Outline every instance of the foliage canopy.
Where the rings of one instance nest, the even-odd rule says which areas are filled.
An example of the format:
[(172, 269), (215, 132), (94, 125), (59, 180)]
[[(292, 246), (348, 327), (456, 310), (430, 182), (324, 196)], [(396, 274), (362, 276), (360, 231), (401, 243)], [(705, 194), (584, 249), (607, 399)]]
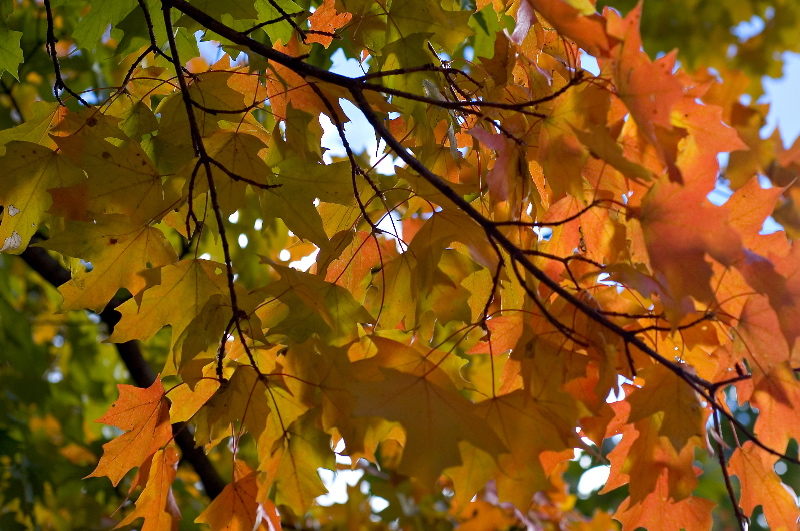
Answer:
[[(195, 529), (200, 523), (215, 529), (500, 529), (519, 528), (695, 530), (737, 527), (796, 528), (800, 427), (800, 252), (793, 242), (800, 229), (800, 143), (785, 149), (778, 134), (760, 137), (769, 105), (758, 102), (761, 75), (780, 73), (779, 52), (797, 49), (800, 13), (797, 2), (734, 1), (607, 2), (598, 6), (591, 0), (227, 0), (1, 0), (0, 5), (0, 187), (1, 297), (0, 528), (5, 529)], [(322, 503), (325, 472), (350, 468), (358, 479), (342, 503)], [(602, 492), (579, 495), (576, 485), (586, 469), (610, 471)], [(734, 192), (721, 206), (707, 199), (723, 181)], [(753, 18), (764, 26), (746, 38), (730, 29)], [(761, 231), (769, 215), (785, 230)], [(361, 74), (342, 75), (344, 59)]]

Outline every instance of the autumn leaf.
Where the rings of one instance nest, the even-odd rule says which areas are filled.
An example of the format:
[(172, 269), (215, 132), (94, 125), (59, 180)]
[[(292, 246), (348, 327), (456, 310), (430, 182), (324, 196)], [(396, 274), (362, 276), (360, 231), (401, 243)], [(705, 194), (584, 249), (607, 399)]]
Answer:
[(456, 441), (465, 440), (495, 456), (505, 450), (503, 444), (476, 413), (472, 404), (459, 396), (451, 385), (443, 387), (433, 381), (445, 382), (437, 375), (438, 369), (432, 369), (430, 377), (435, 381), (386, 368), (381, 370), (382, 380), (353, 383), (352, 391), (357, 400), (354, 415), (377, 416), (400, 422), (406, 430), (407, 440), (399, 470), (419, 478), (426, 485), (432, 484), (445, 468), (462, 463)]
[[(669, 289), (678, 301), (691, 294), (702, 301), (711, 301), (715, 299), (710, 283), (712, 274), (711, 267), (706, 258), (707, 254), (725, 265), (731, 264), (740, 256), (742, 243), (739, 236), (727, 223), (727, 212), (711, 205), (705, 198), (708, 190), (699, 183), (685, 186), (666, 181), (662, 177), (650, 190), (643, 200), (638, 216), (650, 261), (656, 272), (662, 275)], [(678, 308), (667, 308), (670, 313), (670, 320), (676, 323), (682, 316)], [(681, 205), (679, 213), (673, 209), (679, 204)]]
[[(266, 149), (266, 145), (256, 137), (249, 134), (230, 131), (217, 131), (207, 141), (207, 152), (217, 163), (211, 167), (217, 193), (217, 199), (222, 212), (228, 216), (244, 205), (247, 187), (267, 186), (267, 179), (271, 173), (267, 165), (259, 155), (259, 151)], [(201, 164), (196, 172), (197, 161), (191, 161), (178, 173), (185, 178), (184, 193), (188, 196), (190, 188), (195, 196), (208, 192), (208, 181), (205, 166)]]
[(356, 339), (358, 335), (356, 323), (368, 323), (374, 321), (363, 307), (355, 301), (350, 293), (336, 284), (327, 282), (315, 276), (276, 264), (272, 267), (281, 274), (282, 280), (269, 286), (269, 293), (288, 308), (288, 313), (277, 322), (273, 322), (271, 329), (273, 333), (281, 333), (285, 331), (292, 331), (293, 339), (298, 342), (303, 342), (314, 332), (332, 345), (342, 346)]
[[(1, 528), (99, 529), (115, 523), (147, 529), (178, 529), (178, 505), (199, 525), (216, 529), (347, 528), (503, 529), (512, 526), (578, 530), (651, 529), (760, 528), (795, 528), (799, 509), (792, 492), (800, 402), (800, 246), (800, 144), (785, 125), (765, 136), (764, 125), (786, 118), (774, 91), (764, 92), (763, 75), (779, 76), (800, 31), (800, 3), (685, 1), (634, 3), (618, 0), (478, 0), (474, 2), (323, 0), (169, 0), (0, 3), (0, 69), (10, 73), (0, 83), (0, 278), (0, 379), (5, 396), (0, 417)], [(111, 480), (76, 489), (72, 481), (90, 463)], [(609, 477), (600, 494), (585, 492), (603, 466)], [(97, 425), (83, 425), (113, 403)]]
[(730, 459), (730, 469), (740, 480), (743, 494), (740, 504), (746, 515), (750, 517), (756, 507), (761, 505), (770, 528), (790, 530), (795, 528), (797, 520), (800, 516), (795, 497), (779, 479), (773, 468), (779, 457), (769, 454), (749, 441), (744, 443), (742, 447), (736, 449)]
[[(533, 7), (551, 24), (560, 32), (577, 43), (582, 48), (594, 56), (606, 55), (610, 47), (610, 40), (605, 28), (606, 22), (604, 18), (594, 13), (594, 9), (586, 2), (581, 2), (558, 0), (532, 0)], [(522, 5), (526, 4), (529, 0), (525, 0)]]
[(314, 12), (309, 18), (309, 22), (312, 31), (309, 32), (305, 42), (318, 42), (327, 48), (333, 40), (334, 32), (349, 22), (352, 17), (352, 13), (337, 13), (333, 0), (325, 0)]
[(6, 145), (6, 152), (0, 159), (0, 170), (4, 176), (0, 188), (0, 201), (4, 213), (0, 228), (0, 238), (3, 242), (1, 251), (18, 254), (24, 250), (38, 226), (44, 219), (51, 201), (47, 191), (54, 188), (72, 186), (84, 180), (80, 170), (71, 164), (61, 155), (49, 149), (30, 142), (14, 141)]
[(174, 263), (177, 259), (175, 252), (160, 230), (152, 227), (133, 224), (118, 216), (111, 216), (94, 222), (78, 221), (68, 221), (66, 229), (43, 243), (44, 247), (69, 256), (80, 257), (92, 263), (91, 271), (77, 271), (69, 282), (60, 288), (64, 301), (62, 309), (87, 308), (99, 313), (119, 289), (124, 287), (131, 293), (138, 293), (147, 286), (144, 278), (136, 274), (150, 267), (158, 267)]
[(658, 476), (655, 490), (645, 498), (643, 502), (635, 505), (630, 502), (630, 497), (622, 503), (614, 516), (622, 525), (623, 531), (632, 530), (643, 528), (655, 530), (671, 530), (688, 529), (707, 530), (711, 529), (713, 524), (712, 511), (714, 504), (711, 500), (693, 496), (677, 501), (669, 496), (667, 481), (667, 472), (663, 471)]
[(169, 203), (165, 198), (161, 185), (161, 176), (153, 163), (138, 143), (131, 141), (116, 145), (101, 137), (102, 132), (95, 131), (96, 128), (88, 127), (73, 135), (54, 138), (61, 151), (75, 164), (85, 170), (90, 177), (86, 200), (86, 207), (89, 212), (96, 214), (122, 214), (136, 220), (147, 221), (163, 215), (167, 211)]
[(606, 10), (608, 35), (620, 41), (610, 51), (610, 63), (617, 87), (617, 95), (622, 99), (645, 138), (659, 151), (660, 156), (667, 167), (671, 181), (678, 182), (682, 179), (671, 155), (664, 149), (657, 135), (657, 128), (672, 129), (672, 123), (670, 117), (674, 106), (684, 94), (684, 87), (672, 72), (675, 57), (668, 55), (652, 62), (642, 48), (641, 37), (639, 31), (642, 6), (640, 2), (624, 19), (612, 10)]
[(103, 446), (104, 452), (97, 467), (88, 477), (108, 476), (115, 487), (126, 473), (133, 468), (142, 466), (144, 462), (158, 452), (162, 452), (161, 460), (166, 459), (161, 449), (172, 439), (172, 432), (169, 420), (169, 408), (160, 377), (146, 390), (123, 384), (118, 385), (120, 397), (97, 422), (112, 425), (126, 432)]
[[(168, 325), (172, 326), (173, 342), (177, 340), (194, 319), (205, 310), (209, 310), (205, 303), (213, 296), (228, 293), (226, 280), (221, 271), (225, 266), (205, 260), (184, 260), (174, 265), (167, 265), (155, 270), (159, 277), (158, 284), (148, 288), (140, 295), (141, 301), (130, 299), (118, 307), (122, 317), (109, 340), (113, 342), (122, 342), (134, 339), (148, 339), (164, 326)], [(223, 330), (216, 329), (204, 331), (215, 336)], [(181, 311), (175, 311), (178, 304)]]
[(136, 501), (136, 509), (119, 523), (117, 527), (130, 524), (139, 518), (144, 518), (144, 524), (141, 531), (156, 531), (177, 529), (180, 514), (175, 501), (171, 487), (175, 479), (178, 462), (178, 451), (171, 445), (158, 450), (152, 455), (146, 485)]
[(327, 489), (321, 480), (317, 470), (321, 468), (331, 468), (333, 464), (333, 456), (330, 451), (330, 437), (315, 426), (318, 411), (310, 410), (286, 427), (283, 437), (276, 442), (272, 457), (279, 458), (279, 464), (275, 474), (276, 504), (289, 506), (296, 514), (303, 514), (311, 505), (316, 497), (326, 493)]
[(252, 369), (247, 367), (238, 367), (230, 379), (219, 385), (215, 392), (205, 403), (198, 413), (193, 414), (193, 421), (196, 427), (195, 441), (202, 445), (215, 443), (230, 435), (232, 423), (240, 420), (249, 433), (258, 440), (266, 428), (266, 420), (271, 411), (270, 390)]
[(258, 488), (257, 483), (257, 472), (249, 468), (247, 464), (237, 459), (234, 463), (234, 481), (226, 486), (222, 493), (216, 498), (212, 502), (201, 515), (196, 518), (195, 523), (202, 523), (208, 525), (213, 529), (223, 531), (252, 531), (258, 528), (268, 529), (267, 522), (262, 522), (257, 499)]
[(688, 387), (682, 379), (672, 371), (661, 365), (655, 365), (640, 372), (638, 376), (646, 381), (644, 387), (636, 390), (628, 399), (631, 409), (627, 422), (633, 422), (656, 415), (660, 420), (659, 434), (668, 437), (677, 452), (681, 452), (686, 444), (693, 438), (702, 439), (706, 420), (700, 398), (695, 391)]

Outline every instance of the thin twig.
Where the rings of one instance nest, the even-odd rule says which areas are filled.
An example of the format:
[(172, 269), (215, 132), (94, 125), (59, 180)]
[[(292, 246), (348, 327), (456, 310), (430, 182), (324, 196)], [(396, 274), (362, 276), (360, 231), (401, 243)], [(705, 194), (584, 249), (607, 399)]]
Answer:
[(47, 21), (47, 35), (46, 48), (52, 62), (56, 79), (53, 86), (54, 95), (58, 102), (63, 106), (64, 104), (59, 94), (58, 90), (63, 89), (79, 101), (83, 105), (87, 107), (93, 107), (91, 105), (75, 92), (64, 82), (61, 71), (56, 49), (56, 43), (59, 41), (55, 38), (54, 31), (54, 24), (52, 10), (50, 0), (44, 0), (43, 4), (45, 8)]

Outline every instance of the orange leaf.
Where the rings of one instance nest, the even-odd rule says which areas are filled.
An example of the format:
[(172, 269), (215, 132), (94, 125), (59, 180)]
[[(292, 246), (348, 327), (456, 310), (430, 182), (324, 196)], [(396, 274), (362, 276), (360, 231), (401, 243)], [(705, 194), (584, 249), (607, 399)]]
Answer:
[(220, 495), (216, 497), (201, 515), (194, 522), (208, 524), (214, 531), (252, 531), (256, 529), (268, 529), (266, 522), (262, 522), (259, 509), (259, 504), (256, 498), (258, 493), (257, 478), (257, 472), (249, 468), (247, 464), (242, 461), (236, 460), (234, 464), (234, 482), (226, 486)]
[[(533, 6), (557, 31), (573, 41), (593, 56), (607, 55), (610, 47), (609, 37), (606, 31), (606, 18), (596, 14), (587, 16), (581, 15), (580, 11), (562, 0), (532, 0)], [(523, 0), (523, 6), (529, 0)]]
[[(457, 441), (464, 440), (494, 456), (504, 451), (504, 445), (483, 419), (476, 415), (474, 404), (463, 398), (452, 384), (442, 387), (432, 382), (427, 378), (414, 376), (391, 369), (381, 368), (381, 381), (360, 382), (353, 384), (351, 389), (358, 402), (353, 413), (358, 416), (378, 416), (391, 421), (399, 421), (406, 431), (407, 441), (398, 470), (403, 473), (415, 476), (426, 486), (432, 485), (445, 468), (462, 464)], [(429, 378), (445, 384), (448, 378), (438, 369), (431, 369)]]
[(136, 502), (136, 509), (118, 524), (117, 528), (127, 525), (139, 518), (144, 518), (144, 524), (140, 531), (177, 531), (180, 514), (172, 493), (171, 486), (175, 479), (178, 460), (178, 451), (171, 445), (154, 453), (150, 467), (146, 485)]
[(126, 473), (134, 467), (139, 467), (151, 456), (171, 440), (172, 434), (168, 411), (169, 407), (161, 380), (158, 376), (156, 380), (149, 388), (144, 389), (129, 385), (122, 384), (118, 385), (120, 397), (103, 416), (96, 421), (117, 427), (127, 432), (103, 446), (104, 453), (97, 467), (88, 477), (108, 476), (115, 487)]
[[(657, 364), (642, 370), (638, 375), (646, 381), (644, 387), (636, 390), (626, 399), (631, 406), (628, 422), (632, 423), (656, 415), (660, 423), (657, 434), (668, 437), (677, 452), (681, 452), (690, 439), (694, 437), (701, 441), (705, 430), (706, 416), (697, 393), (687, 385), (685, 381), (661, 364)], [(685, 371), (690, 372), (691, 367), (687, 367)]]
[(649, 531), (673, 531), (683, 529), (699, 530), (710, 529), (713, 523), (712, 511), (715, 505), (711, 500), (692, 496), (676, 502), (670, 497), (666, 471), (662, 471), (658, 478), (655, 491), (648, 495), (641, 503), (631, 506), (629, 498), (625, 499), (616, 512), (614, 518), (621, 522), (623, 531), (645, 528)]
[(486, 325), (490, 332), (487, 336), (487, 341), (482, 341), (475, 345), (467, 354), (491, 354), (496, 356), (504, 353), (515, 347), (523, 331), (521, 314), (511, 314), (491, 318), (486, 321)]
[(753, 442), (747, 441), (741, 447), (736, 449), (730, 459), (729, 464), (730, 471), (738, 477), (741, 484), (741, 491), (740, 504), (746, 515), (751, 516), (756, 506), (761, 505), (770, 530), (796, 530), (796, 522), (800, 514), (794, 496), (780, 480), (773, 468), (778, 458), (757, 447)]
[(753, 395), (750, 400), (753, 406), (759, 409), (759, 414), (754, 427), (755, 432), (761, 442), (778, 451), (785, 451), (791, 438), (796, 438), (800, 430), (800, 417), (797, 412), (800, 411), (800, 383), (796, 380), (795, 375), (788, 362), (784, 363), (773, 368), (769, 374), (754, 383)]
[[(706, 253), (726, 266), (732, 263), (742, 254), (742, 244), (739, 236), (727, 222), (727, 211), (710, 204), (705, 197), (710, 190), (702, 183), (691, 182), (684, 186), (661, 178), (650, 190), (643, 199), (639, 218), (651, 264), (656, 273), (662, 275), (671, 293), (678, 302), (689, 296), (704, 302), (714, 301), (714, 296), (710, 284), (712, 270), (706, 259)], [(682, 316), (678, 314), (668, 315), (670, 321), (677, 324)]]
[(311, 29), (306, 38), (307, 43), (317, 42), (322, 44), (326, 48), (332, 43), (334, 31), (340, 28), (350, 21), (352, 17), (352, 13), (337, 13), (335, 7), (335, 0), (325, 0), (308, 19)]
[(657, 148), (661, 157), (670, 169), (670, 179), (677, 182), (681, 179), (673, 160), (665, 152), (656, 134), (656, 125), (667, 130), (672, 129), (671, 116), (672, 109), (684, 94), (683, 85), (672, 72), (675, 58), (673, 53), (652, 62), (642, 48), (642, 42), (639, 30), (642, 6), (641, 1), (623, 20), (614, 10), (606, 9), (608, 34), (619, 39), (620, 43), (611, 50), (611, 64), (618, 96), (622, 99), (639, 128), (649, 143)]

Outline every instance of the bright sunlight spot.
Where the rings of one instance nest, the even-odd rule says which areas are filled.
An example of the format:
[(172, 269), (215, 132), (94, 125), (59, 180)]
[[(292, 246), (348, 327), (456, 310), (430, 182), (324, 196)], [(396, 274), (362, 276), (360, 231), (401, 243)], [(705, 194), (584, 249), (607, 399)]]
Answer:
[(353, 487), (357, 484), (364, 472), (361, 470), (343, 470), (336, 472), (319, 467), (318, 472), (329, 493), (318, 497), (317, 501), (320, 505), (329, 506), (335, 503), (346, 503), (348, 499), (347, 490), (347, 486)]
[(610, 465), (601, 465), (592, 468), (584, 472), (579, 481), (577, 488), (578, 494), (581, 498), (586, 499), (595, 491), (601, 488), (606, 482), (610, 473)]

